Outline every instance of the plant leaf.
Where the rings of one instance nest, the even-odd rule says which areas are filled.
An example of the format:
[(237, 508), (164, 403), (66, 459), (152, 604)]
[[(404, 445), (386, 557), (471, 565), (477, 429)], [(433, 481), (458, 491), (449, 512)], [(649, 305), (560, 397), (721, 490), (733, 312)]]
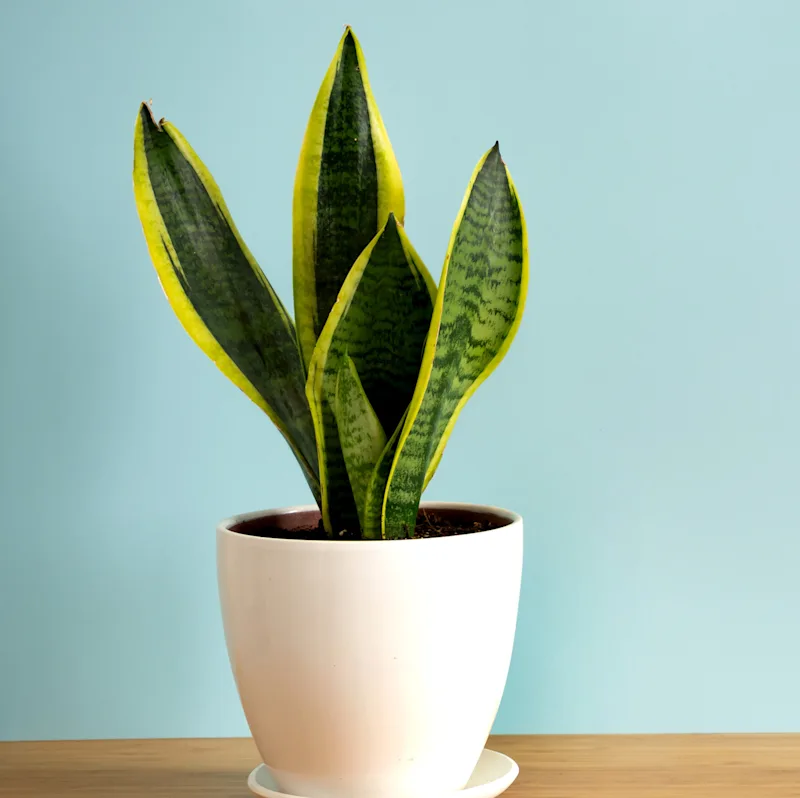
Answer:
[(177, 128), (166, 122), (157, 125), (147, 105), (142, 104), (135, 127), (133, 184), (137, 208), (152, 261), (165, 294), (184, 329), (220, 370), (272, 419), (293, 450), (317, 501), (321, 498), (313, 423), (304, 388), (305, 377), (294, 327), (286, 311), (236, 229), (216, 182)]
[(527, 235), (524, 218), (514, 185), (496, 145), (480, 161), (472, 177), (452, 233), (418, 381), (393, 462), (384, 499), (383, 532), (388, 539), (413, 535), (422, 490), (434, 473), (456, 420), (467, 400), (504, 357), (520, 324), (527, 289), (528, 273)]
[(363, 51), (349, 26), (343, 36), (318, 93), (307, 126), (295, 178), (293, 209), (293, 274), (295, 318), (304, 361), (310, 363), (315, 344), (351, 266), (383, 225), (392, 211), (402, 224), (405, 210), (402, 181), (398, 165), (370, 86)]
[(333, 412), (336, 382), (345, 354), (352, 358), (366, 394), (383, 429), (395, 430), (413, 395), (433, 308), (434, 284), (403, 230), (391, 214), (383, 228), (365, 248), (350, 271), (318, 341), (310, 364), (306, 390), (316, 427), (322, 491), (322, 516), (328, 534), (337, 534), (346, 529), (351, 532), (358, 520)]
[(382, 522), (382, 515), (384, 496), (391, 468), (406, 415), (405, 413), (400, 422), (381, 453), (374, 467), (367, 487), (364, 504), (362, 527), (362, 537), (370, 539), (375, 539), (383, 537)]
[(364, 514), (367, 491), (373, 471), (386, 445), (386, 435), (365, 393), (355, 365), (350, 357), (345, 354), (336, 383), (334, 410), (344, 461), (358, 512), (361, 529), (364, 530)]

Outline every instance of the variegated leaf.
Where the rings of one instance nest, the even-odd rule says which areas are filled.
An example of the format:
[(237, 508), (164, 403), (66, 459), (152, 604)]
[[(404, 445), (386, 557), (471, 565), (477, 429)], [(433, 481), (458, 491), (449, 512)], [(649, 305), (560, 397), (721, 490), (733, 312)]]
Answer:
[(386, 436), (378, 418), (364, 390), (353, 360), (345, 354), (337, 379), (333, 408), (344, 462), (357, 509), (362, 533), (365, 527), (365, 509), (368, 487), (375, 467), (386, 445)]
[(400, 171), (370, 86), (363, 52), (352, 30), (347, 27), (318, 93), (307, 126), (296, 173), (293, 208), (293, 268), (295, 316), (299, 339), (306, 364), (310, 362), (315, 344), (351, 266), (383, 225), (391, 211), (402, 224), (404, 216), (404, 195)]
[(402, 228), (391, 214), (386, 223), (353, 265), (318, 341), (309, 367), (307, 394), (316, 426), (321, 477), (323, 521), (330, 534), (338, 535), (344, 528), (351, 534), (357, 531), (358, 518), (341, 449), (339, 434), (333, 412), (336, 382), (345, 354), (353, 360), (367, 396), (383, 429), (394, 432), (413, 395), (433, 307), (434, 284)]
[(293, 323), (235, 227), (218, 186), (204, 164), (174, 125), (164, 121), (157, 125), (145, 103), (137, 116), (134, 141), (134, 194), (148, 249), (164, 292), (184, 329), (225, 375), (271, 418), (294, 451), (316, 500), (321, 501), (313, 423), (304, 388), (305, 376)]
[(422, 491), (435, 470), (456, 419), (467, 400), (504, 357), (520, 324), (527, 289), (528, 271), (527, 237), (523, 214), (514, 186), (496, 144), (480, 161), (472, 177), (452, 233), (418, 381), (393, 462), (384, 499), (383, 532), (388, 539), (413, 536)]

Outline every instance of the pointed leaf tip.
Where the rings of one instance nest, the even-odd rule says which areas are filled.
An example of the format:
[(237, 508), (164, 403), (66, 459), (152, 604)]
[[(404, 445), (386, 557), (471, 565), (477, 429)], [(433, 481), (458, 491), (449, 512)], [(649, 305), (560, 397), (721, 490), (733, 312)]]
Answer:
[(343, 52), (351, 50), (356, 50), (356, 38), (352, 29), (348, 26), (342, 39), (341, 46)]
[(142, 102), (139, 110), (139, 114), (143, 124), (151, 132), (161, 132), (160, 124), (156, 122), (156, 121), (151, 108), (147, 102)]
[(346, 41), (350, 42), (355, 46), (358, 42), (355, 32), (352, 26), (346, 24), (345, 29), (345, 34), (344, 34)]
[(486, 156), (485, 162), (488, 165), (496, 166), (498, 164), (504, 164), (504, 161), (500, 152), (499, 141), (496, 141), (493, 147), (489, 151)]
[(385, 227), (387, 231), (394, 228), (396, 229), (398, 225), (394, 212), (390, 210)]

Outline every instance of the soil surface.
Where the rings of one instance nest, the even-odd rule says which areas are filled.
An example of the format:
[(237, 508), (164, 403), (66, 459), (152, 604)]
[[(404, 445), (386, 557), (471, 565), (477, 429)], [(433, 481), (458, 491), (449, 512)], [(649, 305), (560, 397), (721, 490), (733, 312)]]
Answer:
[(450, 511), (420, 510), (417, 517), (416, 526), (412, 537), (417, 538), (443, 537), (485, 531), (500, 525), (494, 517), (469, 514), (460, 514)]
[[(418, 514), (416, 526), (412, 538), (416, 539), (452, 536), (484, 531), (506, 525), (507, 521), (495, 515), (449, 509), (436, 510), (430, 509), (421, 509)], [(276, 518), (262, 518), (244, 522), (234, 527), (233, 531), (253, 536), (284, 539), (329, 540), (318, 512), (297, 514), (294, 519), (290, 516), (280, 519), (279, 525), (275, 523)], [(353, 540), (353, 536), (343, 532), (338, 539)]]

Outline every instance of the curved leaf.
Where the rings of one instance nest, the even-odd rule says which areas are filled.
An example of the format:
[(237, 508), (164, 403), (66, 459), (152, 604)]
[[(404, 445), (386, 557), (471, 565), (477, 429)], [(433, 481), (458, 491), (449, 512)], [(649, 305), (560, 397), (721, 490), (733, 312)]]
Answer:
[(163, 290), (184, 329), (221, 371), (273, 420), (290, 445), (302, 467), (315, 498), (320, 499), (316, 446), (312, 419), (305, 393), (303, 367), (292, 321), (236, 229), (216, 182), (179, 131), (168, 122), (156, 123), (146, 105), (142, 103), (135, 127), (133, 180), (136, 203), (147, 245)]
[(402, 224), (405, 210), (403, 189), (400, 171), (370, 86), (363, 51), (349, 26), (343, 36), (316, 98), (305, 133), (295, 179), (293, 206), (293, 272), (295, 319), (305, 364), (310, 363), (315, 344), (350, 268), (393, 211)]
[(366, 394), (383, 429), (395, 430), (413, 395), (433, 307), (434, 284), (403, 230), (391, 214), (385, 224), (353, 265), (318, 341), (310, 364), (306, 391), (316, 427), (321, 480), (323, 523), (330, 534), (339, 534), (343, 528), (353, 532), (358, 519), (341, 450), (338, 431), (333, 412), (336, 382), (345, 354), (352, 358)]
[(350, 357), (345, 354), (336, 382), (334, 410), (344, 462), (357, 508), (361, 530), (365, 526), (364, 515), (367, 491), (373, 471), (386, 445), (386, 435), (365, 393), (354, 363)]
[(413, 536), (422, 489), (435, 470), (456, 419), (467, 400), (504, 357), (521, 321), (528, 281), (527, 236), (523, 214), (514, 186), (496, 144), (480, 161), (472, 177), (452, 233), (418, 381), (393, 462), (384, 499), (383, 534), (389, 538)]

